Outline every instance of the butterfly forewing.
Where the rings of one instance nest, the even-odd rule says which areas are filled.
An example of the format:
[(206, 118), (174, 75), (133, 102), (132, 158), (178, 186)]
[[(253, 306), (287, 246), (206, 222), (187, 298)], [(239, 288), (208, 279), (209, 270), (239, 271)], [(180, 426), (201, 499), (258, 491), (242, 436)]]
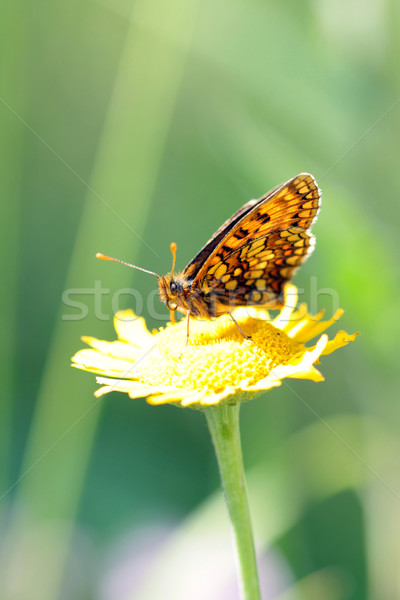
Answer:
[(221, 226), (187, 266), (184, 271), (185, 277), (189, 280), (194, 278), (197, 274), (201, 265), (203, 265), (206, 259), (209, 258), (214, 249), (216, 248), (222, 239), (226, 237), (227, 233), (243, 218), (245, 214), (249, 212), (259, 201), (257, 200), (251, 200), (244, 205), (226, 221)]
[(317, 215), (320, 203), (320, 192), (314, 178), (308, 174), (300, 174), (257, 200), (249, 202), (222, 226), (184, 271), (184, 278), (193, 279), (193, 286), (202, 289), (212, 317), (216, 316), (236, 306), (248, 304), (273, 304), (278, 302), (285, 283), (290, 280), (296, 270), (312, 251), (314, 239), (309, 230)]

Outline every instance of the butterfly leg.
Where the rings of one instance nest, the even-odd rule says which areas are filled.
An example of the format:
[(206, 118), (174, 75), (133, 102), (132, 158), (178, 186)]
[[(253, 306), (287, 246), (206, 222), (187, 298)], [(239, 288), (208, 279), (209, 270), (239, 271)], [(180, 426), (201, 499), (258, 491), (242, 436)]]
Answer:
[(251, 337), (245, 334), (242, 329), (238, 323), (235, 318), (234, 318), (232, 313), (228, 313), (230, 317), (240, 332), (243, 337), (248, 340), (251, 340)]
[(190, 312), (188, 309), (187, 313), (186, 328), (186, 334), (184, 346), (182, 351), (180, 355), (179, 354), (179, 359), (182, 357), (187, 348), (189, 339), (189, 326)]
[(186, 336), (184, 350), (185, 351), (188, 345), (189, 337), (189, 332), (190, 314), (190, 310), (188, 310), (187, 313), (186, 331)]

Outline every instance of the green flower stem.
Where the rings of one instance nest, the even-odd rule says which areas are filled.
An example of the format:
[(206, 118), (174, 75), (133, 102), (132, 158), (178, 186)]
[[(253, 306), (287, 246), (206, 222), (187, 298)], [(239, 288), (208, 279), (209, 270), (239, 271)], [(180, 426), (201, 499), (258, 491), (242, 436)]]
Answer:
[(216, 406), (204, 409), (217, 457), (222, 483), (230, 517), (234, 532), (237, 552), (239, 561), (243, 599), (248, 600), (261, 600), (254, 544), (244, 471), (239, 426), (239, 418), (240, 402), (234, 405)]

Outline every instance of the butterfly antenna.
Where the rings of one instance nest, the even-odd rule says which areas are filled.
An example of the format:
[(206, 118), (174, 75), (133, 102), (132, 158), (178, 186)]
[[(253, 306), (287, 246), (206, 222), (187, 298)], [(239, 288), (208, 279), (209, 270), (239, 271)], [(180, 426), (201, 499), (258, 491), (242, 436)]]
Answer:
[(120, 263), (127, 266), (156, 276), (156, 277), (160, 278), (160, 276), (156, 273), (126, 262), (119, 259), (108, 256), (101, 253), (97, 253), (96, 258), (103, 260), (111, 261), (115, 262)]
[(175, 264), (176, 260), (176, 256), (177, 244), (174, 242), (173, 241), (170, 245), (171, 253), (172, 253), (173, 261), (171, 272), (171, 280), (173, 279)]

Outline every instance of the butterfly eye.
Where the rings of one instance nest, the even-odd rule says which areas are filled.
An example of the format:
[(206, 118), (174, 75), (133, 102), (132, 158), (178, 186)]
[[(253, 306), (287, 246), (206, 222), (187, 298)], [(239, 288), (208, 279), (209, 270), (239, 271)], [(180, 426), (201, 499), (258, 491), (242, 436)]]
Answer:
[(175, 282), (171, 282), (170, 287), (170, 291), (172, 294), (176, 294), (178, 289), (177, 284)]

